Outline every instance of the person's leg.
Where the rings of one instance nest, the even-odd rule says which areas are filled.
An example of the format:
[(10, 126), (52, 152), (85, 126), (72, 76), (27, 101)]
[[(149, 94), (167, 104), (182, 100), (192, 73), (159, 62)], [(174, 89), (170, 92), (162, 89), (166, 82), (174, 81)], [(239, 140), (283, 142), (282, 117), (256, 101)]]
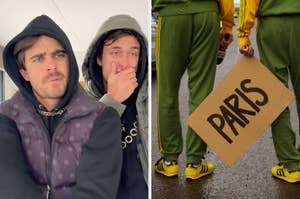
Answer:
[(161, 152), (167, 161), (177, 160), (178, 156), (182, 151), (182, 136), (178, 100), (178, 94), (181, 78), (186, 68), (188, 61), (188, 54), (190, 49), (192, 24), (191, 25), (192, 20), (191, 15), (179, 15), (177, 16), (173, 16), (159, 17), (156, 42), (156, 60), (157, 68), (158, 90), (158, 128), (157, 126), (160, 152)]
[[(188, 85), (190, 93), (189, 100), (189, 113), (191, 114), (199, 105), (211, 91), (213, 87), (215, 77), (216, 69), (217, 50), (218, 50), (219, 41), (220, 33), (219, 35), (220, 28), (218, 14), (214, 12), (204, 12), (206, 13), (193, 14), (193, 25), (192, 46), (189, 59), (188, 74), (189, 78)], [(199, 164), (199, 162), (204, 156), (206, 152), (207, 146), (205, 142), (189, 127), (187, 133), (186, 145), (186, 149), (187, 163)]]
[[(293, 85), (294, 91), (296, 98), (296, 102), (298, 117), (298, 132), (299, 134), (300, 118), (300, 83), (299, 85), (300, 79), (300, 56), (299, 58), (300, 50), (299, 48), (300, 44), (300, 26), (296, 24), (298, 24), (300, 19), (300, 15), (296, 15), (298, 16), (292, 16), (291, 19), (291, 25), (290, 23), (291, 28), (290, 33), (291, 31), (290, 45), (291, 65), (290, 67), (291, 81)], [(298, 168), (300, 171), (300, 144), (298, 147)]]
[[(188, 67), (188, 77), (189, 75), (188, 85), (190, 93), (189, 102), (189, 113), (191, 114), (211, 91), (213, 87), (216, 69), (217, 53), (220, 35), (219, 34), (220, 28), (218, 14), (213, 12), (194, 14), (193, 21), (193, 27), (192, 46), (190, 54), (190, 61)], [(213, 172), (214, 168), (213, 164), (205, 162), (201, 160), (204, 156), (206, 152), (207, 146), (205, 142), (190, 128), (188, 128), (186, 142), (186, 147), (187, 165), (185, 169), (185, 175), (187, 180), (195, 180), (200, 178)]]
[[(276, 76), (280, 81), (288, 87), (288, 69), (291, 65), (290, 53), (288, 49), (290, 49), (290, 43), (296, 41), (290, 40), (290, 31), (285, 31), (290, 29), (294, 27), (290, 25), (290, 17), (269, 17), (261, 20), (259, 24), (257, 38), (257, 42), (260, 53), (261, 60), (263, 64), (267, 66)], [(299, 169), (298, 165), (300, 158), (299, 152), (296, 148), (295, 143), (295, 134), (292, 129), (290, 121), (290, 115), (289, 108), (286, 108), (278, 117), (272, 124), (272, 132), (273, 140), (277, 157), (280, 163), (284, 165), (287, 170), (292, 171)], [(293, 82), (296, 82), (295, 74), (293, 74)], [(297, 49), (298, 48), (293, 48), (292, 51)]]

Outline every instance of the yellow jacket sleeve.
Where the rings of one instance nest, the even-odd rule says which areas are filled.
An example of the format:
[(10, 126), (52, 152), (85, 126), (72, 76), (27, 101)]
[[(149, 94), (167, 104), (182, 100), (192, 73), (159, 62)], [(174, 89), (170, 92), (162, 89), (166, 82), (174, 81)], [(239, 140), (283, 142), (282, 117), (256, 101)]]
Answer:
[(220, 0), (220, 5), (221, 9), (220, 16), (222, 23), (222, 27), (221, 34), (225, 34), (228, 33), (232, 35), (232, 28), (234, 25), (234, 7), (233, 0)]
[(239, 20), (239, 22), (237, 30), (239, 46), (244, 46), (252, 44), (249, 38), (250, 36), (252, 26), (253, 28), (254, 23), (260, 1), (261, 0), (240, 0)]

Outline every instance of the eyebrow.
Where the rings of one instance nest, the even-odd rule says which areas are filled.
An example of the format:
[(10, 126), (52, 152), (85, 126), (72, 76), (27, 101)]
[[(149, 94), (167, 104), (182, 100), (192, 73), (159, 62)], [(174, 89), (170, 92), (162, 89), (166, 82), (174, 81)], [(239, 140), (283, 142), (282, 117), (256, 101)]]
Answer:
[(63, 49), (60, 49), (56, 50), (50, 54), (54, 55), (58, 53), (65, 53), (66, 55), (66, 51)]
[(140, 47), (136, 46), (134, 46), (130, 48), (133, 49), (140, 50)]
[[(133, 50), (139, 50), (141, 49), (137, 46), (134, 46), (129, 49)], [(115, 49), (121, 49), (121, 47), (117, 46), (113, 46), (110, 48), (114, 50)]]
[(33, 60), (34, 60), (34, 59), (39, 57), (43, 57), (46, 53), (41, 53), (34, 55), (28, 59)]
[[(40, 53), (32, 56), (31, 58), (30, 56), (30, 60), (32, 60), (36, 58), (45, 56), (46, 52), (42, 53)], [(55, 55), (55, 54), (59, 53), (63, 52), (61, 53), (65, 53), (67, 52), (63, 49), (59, 49), (55, 50), (55, 51), (51, 53), (51, 55)]]

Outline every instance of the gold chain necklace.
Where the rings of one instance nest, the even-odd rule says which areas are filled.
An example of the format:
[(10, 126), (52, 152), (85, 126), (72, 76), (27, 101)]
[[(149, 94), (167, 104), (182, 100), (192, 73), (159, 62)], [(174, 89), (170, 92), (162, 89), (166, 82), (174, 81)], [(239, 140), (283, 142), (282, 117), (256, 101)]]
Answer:
[(124, 140), (121, 141), (122, 149), (124, 149), (128, 146), (127, 145), (132, 143), (134, 138), (135, 136), (136, 138), (137, 132), (137, 124), (136, 120), (133, 124), (133, 128), (131, 128), (129, 134), (131, 135), (127, 135), (124, 139)]

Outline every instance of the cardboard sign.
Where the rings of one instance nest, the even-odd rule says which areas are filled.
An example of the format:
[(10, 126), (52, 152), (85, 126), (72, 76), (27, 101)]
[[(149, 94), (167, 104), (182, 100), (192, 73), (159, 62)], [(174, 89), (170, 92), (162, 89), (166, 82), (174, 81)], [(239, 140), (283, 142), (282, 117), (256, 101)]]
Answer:
[(246, 151), (264, 132), (267, 128), (288, 105), (294, 98), (293, 93), (289, 90), (264, 66), (256, 58), (248, 58), (243, 56), (233, 68), (218, 85), (187, 119), (188, 124), (228, 166), (232, 166)]

